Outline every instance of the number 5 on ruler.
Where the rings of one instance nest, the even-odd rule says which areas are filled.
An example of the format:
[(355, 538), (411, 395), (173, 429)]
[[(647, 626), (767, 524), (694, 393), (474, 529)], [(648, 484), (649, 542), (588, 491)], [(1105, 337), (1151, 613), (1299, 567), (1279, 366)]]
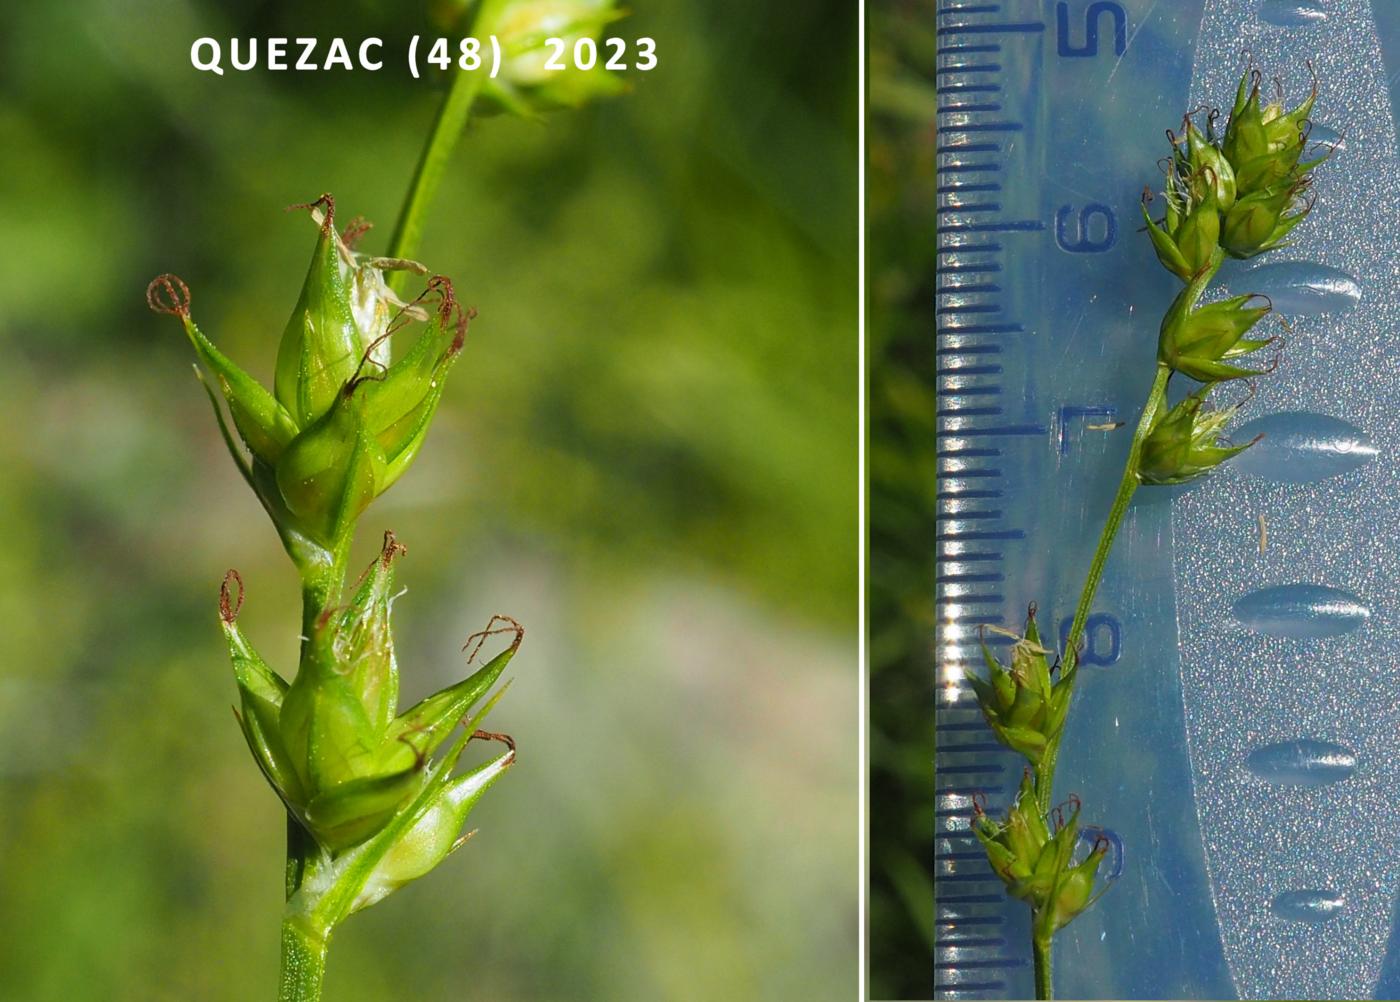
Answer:
[(1069, 3), (1063, 2), (1057, 3), (1057, 51), (1059, 56), (1070, 58), (1086, 58), (1098, 55), (1100, 17), (1105, 13), (1110, 15), (1114, 34), (1114, 54), (1121, 57), (1126, 49), (1126, 14), (1121, 4), (1107, 0), (1099, 0), (1088, 6), (1085, 12), (1085, 42), (1081, 47), (1071, 44), (1069, 36)]

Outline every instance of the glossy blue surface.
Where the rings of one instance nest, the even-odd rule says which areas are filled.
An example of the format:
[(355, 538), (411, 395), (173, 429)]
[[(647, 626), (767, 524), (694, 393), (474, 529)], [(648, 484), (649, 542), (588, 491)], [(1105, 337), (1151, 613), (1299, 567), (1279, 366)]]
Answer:
[(1295, 411), (1277, 411), (1244, 423), (1230, 436), (1234, 442), (1243, 443), (1259, 437), (1257, 443), (1234, 460), (1231, 468), (1235, 472), (1279, 483), (1310, 483), (1356, 471), (1376, 457), (1378, 450), (1368, 434), (1348, 422), (1328, 415)]
[(1264, 263), (1253, 266), (1229, 281), (1232, 291), (1256, 293), (1267, 296), (1276, 312), (1286, 318), (1331, 313), (1344, 313), (1356, 308), (1362, 298), (1362, 289), (1356, 278), (1339, 269), (1315, 262), (1303, 260), (1272, 261), (1266, 258)]
[(1252, 591), (1239, 598), (1231, 609), (1236, 620), (1249, 629), (1269, 636), (1291, 638), (1319, 638), (1337, 636), (1360, 628), (1370, 616), (1370, 609), (1354, 595), (1334, 587), (1305, 583), (1291, 583)]
[(1355, 754), (1345, 746), (1331, 742), (1302, 739), (1266, 745), (1250, 752), (1247, 759), (1247, 768), (1258, 778), (1268, 783), (1309, 788), (1328, 785), (1346, 780), (1354, 773), (1357, 763)]
[(1280, 893), (1273, 899), (1271, 907), (1274, 915), (1283, 920), (1313, 924), (1320, 924), (1337, 916), (1345, 906), (1345, 898), (1332, 891), (1315, 889), (1300, 889)]
[(1327, 12), (1323, 3), (1318, 0), (1260, 0), (1257, 13), (1260, 20), (1271, 25), (1281, 27), (1299, 27), (1306, 26), (1326, 20)]

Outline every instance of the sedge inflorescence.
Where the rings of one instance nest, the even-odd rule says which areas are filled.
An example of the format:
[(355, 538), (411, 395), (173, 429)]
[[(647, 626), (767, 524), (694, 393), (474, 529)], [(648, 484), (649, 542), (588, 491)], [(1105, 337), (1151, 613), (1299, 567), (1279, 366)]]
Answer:
[[(173, 274), (160, 275), (146, 289), (151, 309), (178, 318), (195, 351), (197, 366), (228, 453), (269, 516), (302, 580), (301, 651), (297, 673), (288, 682), (254, 648), (236, 620), (244, 598), (242, 578), (230, 571), (220, 592), (219, 611), (239, 693), (235, 714), (253, 757), (287, 812), (286, 905), (283, 913), (281, 998), (290, 1002), (319, 1000), (330, 934), (344, 918), (434, 868), (463, 841), (466, 816), (486, 789), (516, 760), (513, 739), (478, 728), (505, 688), (493, 689), (522, 642), (524, 629), (512, 618), (498, 615), (468, 641), (470, 667), (489, 638), (509, 639), (507, 647), (459, 681), (401, 712), (398, 705), (398, 665), (390, 623), (396, 564), (405, 548), (388, 532), (380, 555), (347, 587), (346, 574), (356, 524), (369, 505), (405, 474), (422, 447), (474, 313), (461, 305), (449, 278), (427, 277), (418, 296), (400, 298), (409, 276), (429, 276), (413, 258), (429, 207), (463, 129), (472, 115), (493, 110), (530, 118), (623, 90), (615, 59), (599, 57), (622, 42), (596, 36), (623, 13), (614, 0), (436, 0), (430, 17), (457, 41), (458, 59), (427, 57), (453, 76), (423, 148), (384, 258), (357, 253), (353, 245), (369, 226), (355, 223), (338, 233), (330, 195), (303, 206), (320, 230), (301, 293), (282, 334), (270, 389), (234, 362), (194, 321), (189, 287)], [(473, 738), (504, 742), (507, 750), (482, 765), (458, 769)], [(655, 66), (654, 41), (639, 39), (637, 70)], [(336, 39), (326, 61), (347, 68), (349, 50)], [(218, 42), (200, 38), (191, 53), (197, 63)], [(364, 65), (379, 51), (376, 38), (358, 50)], [(483, 70), (483, 46), (489, 38), (496, 66)], [(268, 59), (282, 59), (280, 40), (268, 40)], [(567, 50), (585, 57), (558, 64)], [(445, 35), (431, 49), (447, 52)]]
[[(1145, 192), (1142, 211), (1151, 243), (1160, 264), (1183, 284), (1160, 325), (1155, 378), (1132, 441), (1120, 485), (1091, 562), (1059, 661), (1042, 642), (1033, 605), (1019, 634), (993, 628), (1010, 642), (1008, 662), (999, 660), (982, 637), (982, 674), (968, 672), (968, 682), (986, 722), (998, 741), (1027, 759), (1027, 773), (1003, 819), (994, 821), (976, 800), (971, 828), (1009, 894), (1031, 905), (1038, 998), (1051, 997), (1050, 948), (1052, 935), (1091, 905), (1107, 887), (1097, 876), (1108, 842), (1097, 837), (1087, 852), (1080, 852), (1079, 801), (1074, 797), (1068, 819), (1050, 807), (1055, 768), (1077, 674), (1081, 639), (1111, 545), (1138, 486), (1181, 484), (1207, 475), (1254, 443), (1232, 444), (1225, 430), (1240, 405), (1213, 407), (1209, 398), (1222, 385), (1266, 375), (1274, 366), (1250, 366), (1249, 358), (1278, 340), (1252, 334), (1273, 307), (1265, 296), (1245, 294), (1201, 303), (1226, 258), (1250, 259), (1281, 247), (1312, 209), (1312, 171), (1332, 152), (1309, 144), (1310, 120), (1318, 85), (1295, 107), (1261, 99), (1261, 74), (1254, 70), (1243, 75), (1223, 130), (1218, 110), (1187, 114), (1178, 132), (1169, 131), (1161, 217), (1152, 215), (1153, 194)], [(1171, 405), (1169, 385), (1177, 375), (1198, 384)]]
[[(417, 300), (403, 302), (388, 289), (383, 273), (390, 268), (424, 272), (420, 264), (357, 255), (334, 226), (334, 200), (326, 194), (315, 202), (292, 209), (308, 209), (321, 231), (302, 290), (283, 332), (271, 392), (231, 360), (201, 330), (192, 317), (189, 287), (173, 275), (160, 276), (147, 288), (151, 309), (179, 318), (194, 348), (201, 380), (213, 379), (222, 393), (224, 408), (210, 395), (231, 456), (272, 519), (291, 556), (303, 567), (327, 564), (347, 541), (365, 508), (404, 474), (418, 453), (442, 395), (446, 375), (462, 347), (471, 313), (458, 304), (450, 279), (432, 276)], [(425, 326), (408, 350), (392, 361), (390, 342), (416, 320)], [(229, 434), (225, 407), (239, 441)]]
[[(985, 850), (993, 870), (1004, 881), (1010, 894), (1032, 906), (1036, 933), (1047, 938), (1082, 912), (1096, 899), (1095, 876), (1107, 849), (1097, 841), (1084, 859), (1075, 859), (1079, 838), (1079, 799), (1073, 798), (1069, 820), (1057, 822), (1039, 803), (1031, 769), (1027, 770), (1016, 798), (1002, 821), (993, 821), (977, 803), (971, 830)], [(1005, 632), (1013, 641), (1008, 665), (1002, 665), (984, 640), (980, 646), (987, 678), (969, 674), (968, 679), (987, 723), (1000, 742), (1025, 757), (1032, 769), (1043, 769), (1058, 747), (1073, 690), (1073, 671), (1058, 672), (1059, 664), (1051, 665), (1039, 632), (1034, 605), (1030, 607), (1021, 635)]]
[(1249, 367), (1244, 360), (1277, 340), (1247, 336), (1272, 309), (1266, 297), (1245, 294), (1206, 304), (1199, 302), (1227, 256), (1245, 260), (1284, 246), (1286, 238), (1311, 212), (1312, 171), (1331, 151), (1309, 148), (1310, 116), (1317, 96), (1316, 80), (1308, 96), (1289, 111), (1280, 100), (1264, 104), (1261, 98), (1261, 75), (1257, 70), (1243, 75), (1223, 133), (1216, 130), (1217, 110), (1206, 114), (1204, 134), (1188, 114), (1179, 133), (1168, 132), (1171, 149), (1166, 171), (1165, 216), (1155, 220), (1149, 212), (1150, 192), (1143, 199), (1143, 214), (1158, 261), (1185, 284), (1164, 316), (1159, 335), (1158, 364), (1202, 385), (1169, 408), (1164, 395), (1155, 401), (1137, 475), (1144, 484), (1179, 484), (1206, 474), (1253, 443), (1229, 445), (1222, 432), (1237, 408), (1213, 409), (1207, 399), (1221, 383), (1264, 375), (1272, 369)]
[[(206, 388), (228, 451), (275, 526), (302, 578), (304, 601), (300, 665), (290, 682), (268, 664), (237, 623), (244, 596), (242, 576), (230, 570), (220, 591), (219, 614), (238, 691), (237, 721), (257, 765), (289, 814), (300, 845), (288, 883), (289, 913), (320, 943), (340, 920), (432, 869), (464, 840), (463, 823), (482, 794), (515, 760), (514, 742), (477, 726), (505, 689), (490, 693), (523, 640), (523, 629), (510, 617), (498, 616), (469, 641), (471, 665), (488, 637), (508, 636), (509, 646), (459, 681), (401, 712), (398, 705), (399, 669), (390, 622), (396, 564), (406, 548), (388, 531), (379, 555), (347, 589), (344, 575), (357, 521), (370, 503), (402, 477), (421, 449), (473, 313), (463, 308), (446, 276), (427, 277), (420, 296), (403, 301), (387, 286), (386, 269), (428, 274), (417, 263), (359, 255), (351, 247), (365, 226), (336, 231), (334, 199), (327, 195), (293, 209), (307, 211), (320, 231), (302, 288), (280, 340), (271, 390), (232, 361), (194, 322), (188, 286), (173, 275), (158, 276), (147, 289), (152, 310), (178, 318), (196, 354), (196, 372)], [(500, 738), (508, 748), (485, 764), (457, 771), (472, 738)]]

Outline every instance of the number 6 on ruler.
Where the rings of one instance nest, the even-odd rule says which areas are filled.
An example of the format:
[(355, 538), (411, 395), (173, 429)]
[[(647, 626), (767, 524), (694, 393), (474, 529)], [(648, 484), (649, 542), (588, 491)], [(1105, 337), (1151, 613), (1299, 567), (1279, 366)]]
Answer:
[[(1068, 223), (1073, 212), (1071, 205), (1063, 205), (1057, 210), (1055, 218), (1055, 238), (1059, 247), (1068, 253), (1096, 253), (1108, 251), (1115, 243), (1117, 238), (1117, 226), (1115, 213), (1110, 207), (1099, 203), (1090, 203), (1079, 210), (1074, 227), (1074, 236), (1070, 235)], [(1103, 236), (1095, 240), (1090, 235), (1090, 225), (1096, 217), (1102, 220)]]

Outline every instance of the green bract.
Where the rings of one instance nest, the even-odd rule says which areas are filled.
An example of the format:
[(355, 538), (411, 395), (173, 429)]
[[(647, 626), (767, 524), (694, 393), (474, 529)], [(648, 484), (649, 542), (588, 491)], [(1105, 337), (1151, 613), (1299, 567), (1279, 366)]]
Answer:
[(1030, 606), (1024, 632), (1012, 647), (1009, 667), (1003, 667), (984, 641), (980, 646), (988, 675), (985, 680), (969, 672), (966, 676), (988, 724), (1003, 743), (1019, 752), (1034, 764), (1039, 764), (1048, 747), (1059, 735), (1067, 712), (1071, 687), (1065, 680), (1053, 683), (1046, 649), (1042, 646), (1035, 618), (1035, 606)]
[(1249, 258), (1284, 245), (1283, 240), (1310, 212), (1311, 204), (1303, 201), (1301, 197), (1307, 186), (1307, 179), (1297, 179), (1291, 183), (1284, 181), (1276, 185), (1240, 197), (1225, 217), (1220, 238), (1221, 244), (1227, 253), (1236, 258)]
[(1181, 192), (1189, 190), (1189, 184), (1181, 185), (1176, 192), (1169, 191), (1166, 216), (1160, 224), (1152, 220), (1147, 210), (1147, 200), (1143, 201), (1142, 210), (1156, 255), (1163, 266), (1185, 281), (1199, 275), (1208, 265), (1219, 241), (1220, 215), (1215, 195), (1215, 185), (1202, 176), (1201, 199), (1181, 198)]
[[(161, 275), (148, 287), (148, 301), (154, 310), (179, 317), (205, 370), (219, 386), (242, 448), (235, 442), (212, 391), (211, 400), (232, 457), (274, 521), (291, 555), (302, 565), (321, 564), (347, 544), (358, 514), (402, 475), (416, 455), (442, 392), (445, 376), (461, 348), (470, 315), (457, 302), (449, 279), (434, 276), (412, 304), (398, 300), (384, 283), (384, 268), (424, 269), (412, 263), (371, 258), (353, 253), (335, 230), (333, 200), (327, 194), (309, 207), (321, 230), (300, 297), (285, 328), (278, 351), (273, 393), (266, 389), (219, 350), (192, 321), (188, 286), (173, 275)], [(390, 358), (390, 341), (413, 320), (424, 321), (424, 329), (396, 361)]]
[(1011, 895), (1026, 902), (1033, 908), (1036, 933), (1047, 937), (1073, 920), (1092, 903), (1096, 871), (1108, 851), (1108, 841), (1098, 837), (1087, 857), (1077, 864), (1073, 860), (1080, 834), (1078, 819), (1080, 808), (1077, 798), (1071, 799), (1068, 819), (1057, 807), (1053, 832), (1040, 813), (1030, 772), (1024, 773), (1019, 792), (1003, 823), (994, 822), (978, 809), (971, 829), (986, 851), (991, 868), (1002, 879)]
[(1160, 400), (1151, 418), (1150, 430), (1143, 444), (1138, 475), (1142, 483), (1160, 485), (1180, 484), (1200, 477), (1250, 446), (1253, 442), (1238, 446), (1220, 445), (1224, 428), (1239, 408), (1233, 406), (1217, 410), (1204, 408), (1205, 399), (1211, 388), (1208, 384), (1169, 409)]
[(1315, 79), (1310, 95), (1291, 111), (1285, 111), (1280, 101), (1261, 107), (1260, 84), (1263, 75), (1255, 71), (1242, 77), (1222, 143), (1222, 151), (1234, 167), (1238, 189), (1241, 196), (1276, 186), (1292, 177), (1299, 176), (1322, 161), (1322, 157), (1300, 164), (1307, 144), (1309, 118), (1318, 93)]

